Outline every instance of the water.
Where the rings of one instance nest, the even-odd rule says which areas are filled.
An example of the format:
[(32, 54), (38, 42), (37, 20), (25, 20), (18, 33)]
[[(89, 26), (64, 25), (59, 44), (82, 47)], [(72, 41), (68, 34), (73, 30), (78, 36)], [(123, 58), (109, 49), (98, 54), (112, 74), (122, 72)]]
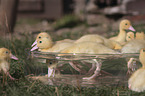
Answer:
[[(46, 84), (54, 86), (61, 85), (69, 85), (85, 87), (98, 87), (103, 85), (116, 86), (122, 85), (127, 86), (127, 81), (129, 77), (129, 76), (132, 75), (127, 73), (128, 69), (127, 66), (127, 62), (129, 59), (129, 58), (133, 57), (137, 59), (138, 59), (139, 54), (67, 54), (67, 56), (59, 56), (59, 53), (48, 53), (34, 52), (33, 55), (38, 59), (44, 59), (44, 61), (49, 60), (53, 60), (57, 66), (58, 69), (62, 69), (58, 71), (60, 71), (61, 75), (55, 75), (55, 77), (48, 78), (47, 75), (34, 76), (30, 77), (33, 78), (35, 80), (37, 79)], [(90, 76), (91, 72), (90, 74), (87, 73), (90, 68), (91, 68), (93, 58), (102, 63), (102, 65), (101, 70), (102, 70), (101, 74), (94, 79), (92, 80), (84, 80), (83, 77), (87, 77)], [(84, 71), (81, 72), (77, 72), (72, 67), (71, 69), (68, 63), (70, 61), (76, 63), (74, 64), (79, 65), (79, 68)], [(138, 61), (137, 63), (134, 67), (136, 68), (134, 69), (138, 69), (141, 65)], [(92, 72), (93, 73), (95, 69), (95, 67)], [(65, 65), (65, 66), (63, 65), (64, 63)], [(81, 68), (80, 66), (81, 64)], [(61, 64), (58, 64), (59, 63)]]

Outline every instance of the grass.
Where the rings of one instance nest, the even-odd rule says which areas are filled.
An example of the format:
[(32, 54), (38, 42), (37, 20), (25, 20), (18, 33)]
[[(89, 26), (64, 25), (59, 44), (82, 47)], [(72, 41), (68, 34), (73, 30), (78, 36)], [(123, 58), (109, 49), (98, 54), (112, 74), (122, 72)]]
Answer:
[[(40, 66), (36, 66), (40, 63), (34, 62), (36, 61), (30, 58), (29, 59), (28, 51), (31, 45), (33, 40), (31, 40), (29, 36), (24, 36), (26, 37), (22, 40), (13, 39), (12, 41), (8, 40), (0, 40), (1, 41), (0, 44), (1, 48), (3, 46), (8, 48), (11, 49), (13, 54), (18, 55), (16, 56), (20, 59), (18, 61), (12, 60), (11, 61), (11, 67), (10, 72), (12, 76), (20, 80), (16, 81), (12, 81), (8, 78), (4, 83), (2, 77), (0, 80), (1, 81), (0, 86), (0, 92), (1, 96), (37, 96), (69, 96), (95, 96), (134, 96), (132, 95), (136, 96), (138, 95), (143, 96), (144, 93), (138, 93), (128, 90), (127, 86), (121, 85), (123, 86), (106, 86), (106, 85), (99, 87), (95, 87), (91, 88), (87, 87), (79, 87), (71, 85), (64, 85), (56, 86), (46, 85), (39, 81), (32, 80), (24, 76), (31, 74), (36, 74), (42, 72), (40, 69)], [(42, 68), (42, 70), (45, 69), (43, 73), (47, 73), (47, 66), (46, 68)], [(105, 69), (105, 67), (102, 68)], [(105, 61), (108, 62), (110, 61)]]
[(71, 28), (76, 26), (80, 24), (81, 23), (79, 18), (77, 16), (70, 14), (71, 15), (67, 15), (63, 17), (62, 18), (57, 20), (53, 26), (55, 30), (57, 30), (61, 28)]
[[(31, 59), (29, 51), (31, 45), (34, 40), (34, 39), (31, 35), (25, 34), (24, 33), (25, 37), (20, 40), (16, 39), (17, 38), (8, 39), (0, 38), (0, 47), (5, 47), (11, 49), (12, 53), (18, 57), (19, 59), (18, 61), (12, 60), (11, 61), (11, 65), (10, 74), (15, 78), (19, 80), (14, 81), (10, 80), (8, 76), (3, 82), (3, 76), (1, 73), (0, 76), (0, 95), (3, 96), (144, 96), (145, 92), (138, 93), (136, 92), (130, 91), (126, 85), (115, 85), (113, 86), (103, 85), (99, 87), (85, 87), (62, 84), (58, 86), (56, 86), (46, 85), (41, 82), (37, 80), (32, 80), (29, 78), (25, 76), (31, 74), (35, 74), (39, 75), (39, 73), (47, 73), (47, 68), (46, 66), (40, 67), (41, 64), (37, 62), (32, 58)], [(76, 38), (77, 33), (75, 34), (71, 34), (71, 33), (64, 35), (61, 37), (56, 36), (55, 33), (51, 33), (55, 41), (58, 40), (65, 38), (77, 39)], [(115, 68), (116, 66), (118, 69), (122, 66), (120, 65), (125, 62), (122, 58), (120, 62), (116, 61), (117, 62), (112, 65), (114, 66), (109, 68), (115, 69), (112, 72), (116, 71)], [(107, 63), (109, 66), (109, 63), (112, 64), (112, 61), (105, 61), (103, 65), (103, 70), (107, 69)], [(142, 26), (136, 26), (136, 28), (141, 29)], [(66, 66), (66, 68), (63, 68), (67, 71), (69, 71)], [(64, 26), (62, 22), (62, 25), (60, 24), (59, 26)], [(63, 28), (61, 27), (56, 27), (56, 29), (59, 28)], [(111, 73), (111, 70), (108, 69), (108, 73), (110, 71)], [(119, 63), (118, 66), (115, 64)], [(80, 34), (79, 36), (82, 35), (84, 34)]]

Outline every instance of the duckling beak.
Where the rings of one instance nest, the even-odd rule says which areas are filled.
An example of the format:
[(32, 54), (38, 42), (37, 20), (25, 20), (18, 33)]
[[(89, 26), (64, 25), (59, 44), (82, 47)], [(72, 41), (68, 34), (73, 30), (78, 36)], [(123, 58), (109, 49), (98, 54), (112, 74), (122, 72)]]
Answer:
[(30, 46), (32, 47), (37, 44), (37, 40), (35, 40), (35, 42)]
[(36, 45), (29, 51), (33, 51), (37, 49), (38, 49), (37, 45)]
[(53, 73), (53, 71), (54, 69), (48, 67), (48, 77), (50, 77)]
[(128, 29), (132, 31), (136, 31), (131, 25)]
[(19, 59), (15, 56), (11, 54), (11, 57), (9, 58), (16, 60), (17, 60)]

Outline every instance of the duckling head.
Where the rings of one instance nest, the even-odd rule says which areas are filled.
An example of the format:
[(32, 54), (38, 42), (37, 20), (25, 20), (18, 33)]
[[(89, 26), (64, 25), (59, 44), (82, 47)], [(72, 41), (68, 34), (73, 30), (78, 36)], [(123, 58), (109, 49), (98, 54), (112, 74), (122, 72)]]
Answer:
[(58, 61), (56, 60), (46, 60), (46, 65), (47, 63), (48, 67), (52, 69), (56, 67), (58, 63)]
[(131, 22), (130, 21), (125, 19), (126, 20), (122, 20), (120, 23), (120, 29), (123, 30), (128, 30), (135, 31), (135, 29), (131, 26)]
[(140, 40), (144, 40), (145, 38), (145, 36), (144, 32), (136, 32), (136, 39)]
[(134, 38), (134, 33), (132, 32), (128, 32), (126, 37), (126, 41), (129, 41), (134, 40), (135, 36)]
[(32, 47), (37, 44), (37, 40), (41, 39), (42, 38), (50, 38), (51, 40), (51, 37), (48, 33), (44, 32), (42, 32), (38, 34), (34, 43), (33, 43), (31, 47)]
[(139, 59), (142, 64), (142, 67), (145, 68), (145, 48), (141, 49), (140, 52)]
[(14, 56), (11, 52), (11, 51), (6, 48), (0, 48), (0, 60), (7, 60), (11, 58), (12, 59), (18, 60), (18, 58)]
[(42, 49), (46, 49), (46, 50), (52, 47), (53, 43), (51, 39), (52, 38), (44, 37), (46, 38), (42, 38), (37, 41), (37, 45), (36, 45), (30, 50), (33, 51), (39, 48), (39, 49), (44, 50)]

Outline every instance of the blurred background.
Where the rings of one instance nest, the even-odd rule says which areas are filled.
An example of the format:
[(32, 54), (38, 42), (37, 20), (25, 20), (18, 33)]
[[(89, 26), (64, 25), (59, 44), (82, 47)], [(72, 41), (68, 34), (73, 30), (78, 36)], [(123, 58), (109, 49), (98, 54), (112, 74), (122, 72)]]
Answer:
[[(38, 32), (39, 31), (49, 31), (57, 33), (59, 35), (64, 34), (69, 32), (74, 33), (80, 32), (87, 33), (94, 33), (101, 34), (106, 36), (111, 35), (115, 35), (115, 33), (108, 31), (114, 31), (118, 30), (119, 26), (118, 26), (121, 19), (129, 19), (134, 24), (132, 25), (139, 24), (144, 24), (145, 22), (145, 7), (144, 9), (145, 1), (143, 0), (0, 0), (0, 34), (14, 33), (15, 34), (20, 35), (20, 34), (25, 32), (26, 33), (28, 32), (34, 34)], [(139, 31), (141, 31), (140, 28)]]

